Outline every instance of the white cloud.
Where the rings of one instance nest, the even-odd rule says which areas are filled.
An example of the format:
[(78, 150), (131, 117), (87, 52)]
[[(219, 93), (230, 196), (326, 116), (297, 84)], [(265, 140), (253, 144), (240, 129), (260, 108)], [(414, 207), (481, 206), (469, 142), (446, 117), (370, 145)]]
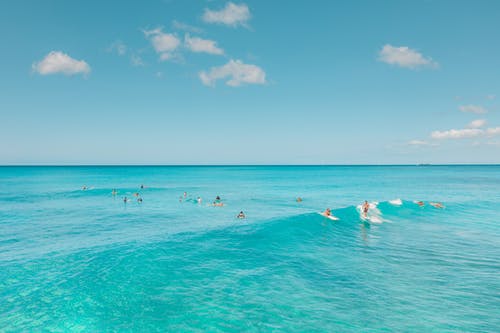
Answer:
[(179, 47), (180, 43), (179, 39), (176, 35), (168, 33), (164, 33), (161, 28), (156, 28), (156, 29), (144, 31), (145, 36), (150, 40), (155, 50), (160, 56), (160, 60), (166, 60), (171, 59), (175, 57), (173, 53)]
[(434, 139), (456, 139), (469, 138), (476, 137), (480, 136), (484, 134), (484, 131), (481, 129), (449, 129), (451, 130), (441, 131), (435, 131), (431, 133), (431, 137)]
[(412, 140), (408, 142), (408, 145), (419, 147), (422, 146), (437, 146), (437, 144), (436, 143), (432, 143), (427, 141), (419, 140)]
[(227, 85), (232, 86), (239, 86), (243, 84), (266, 84), (266, 73), (258, 66), (249, 64), (245, 64), (240, 60), (231, 60), (226, 64), (219, 67), (212, 67), (209, 72), (202, 71), (198, 74), (203, 84), (210, 86), (214, 86), (217, 80), (221, 79), (230, 78), (226, 82)]
[(487, 94), (486, 99), (490, 100), (494, 100), (496, 97), (496, 95), (492, 94), (489, 95), (488, 96)]
[(489, 136), (491, 136), (500, 135), (500, 127), (497, 127), (493, 128), (489, 128), (486, 130), (486, 134)]
[(459, 110), (463, 112), (466, 112), (479, 114), (483, 114), (488, 112), (488, 110), (481, 106), (475, 105), (461, 105), (463, 106), (459, 106)]
[(202, 33), (203, 31), (203, 29), (193, 26), (192, 26), (176, 20), (172, 21), (172, 27), (173, 29), (185, 31), (193, 33)]
[(475, 120), (470, 123), (469, 122), (468, 128), (480, 128), (485, 126), (487, 122), (483, 119), (478, 119), (476, 120)]
[(126, 45), (122, 42), (118, 40), (118, 41), (113, 42), (107, 49), (107, 52), (115, 52), (119, 55), (121, 56), (126, 54), (127, 49)]
[(385, 44), (379, 53), (379, 61), (381, 61), (392, 65), (396, 65), (402, 67), (414, 69), (420, 67), (438, 67), (438, 64), (430, 58), (424, 56), (420, 53), (408, 47), (404, 46), (400, 47), (396, 47), (389, 44)]
[(198, 37), (191, 37), (186, 33), (185, 40), (185, 44), (186, 48), (187, 48), (193, 52), (197, 52), (198, 53), (202, 52), (211, 54), (220, 55), (224, 54), (224, 50), (218, 47), (216, 42), (211, 40), (206, 39), (202, 39)]
[(62, 52), (58, 51), (51, 51), (44, 59), (39, 62), (33, 63), (32, 67), (34, 71), (38, 72), (39, 74), (44, 75), (60, 73), (68, 75), (81, 74), (88, 74), (90, 71), (90, 67), (85, 61), (81, 60), (77, 60), (72, 58), (68, 55)]
[(248, 21), (251, 17), (250, 11), (247, 5), (243, 3), (238, 5), (231, 2), (228, 2), (224, 8), (220, 10), (212, 10), (206, 9), (202, 17), (205, 22), (212, 23), (217, 23), (235, 27), (239, 25), (246, 26)]

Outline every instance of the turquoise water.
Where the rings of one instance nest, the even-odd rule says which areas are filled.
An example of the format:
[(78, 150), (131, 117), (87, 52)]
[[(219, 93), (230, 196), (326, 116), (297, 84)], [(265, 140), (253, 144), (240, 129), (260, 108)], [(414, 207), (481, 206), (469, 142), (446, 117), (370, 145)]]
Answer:
[[(236, 332), (500, 332), (500, 166), (387, 166), (277, 167), (0, 167), (0, 331), (40, 331), (111, 332), (115, 331)], [(380, 223), (364, 222), (355, 208), (366, 199), (378, 203)], [(445, 209), (415, 205), (414, 200), (443, 202)], [(340, 220), (332, 221), (316, 214), (329, 206)], [(216, 207), (209, 205), (218, 194), (226, 206)], [(248, 216), (244, 221), (234, 218), (241, 209)], [(389, 200), (402, 199), (402, 205), (393, 205)], [(136, 202), (135, 192), (139, 192), (144, 202)], [(111, 193), (113, 188), (119, 192), (114, 198)], [(295, 201), (297, 196), (304, 198), (300, 204)], [(132, 200), (124, 204), (124, 195)]]

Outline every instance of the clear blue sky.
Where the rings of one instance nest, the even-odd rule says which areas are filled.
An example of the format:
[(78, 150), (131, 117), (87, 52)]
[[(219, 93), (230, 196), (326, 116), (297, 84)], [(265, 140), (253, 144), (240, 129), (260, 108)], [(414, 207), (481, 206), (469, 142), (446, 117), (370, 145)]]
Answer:
[(500, 163), (500, 1), (268, 1), (213, 1), (169, 0), (159, 1), (11, 1), (0, 1), (0, 40), (3, 44), (0, 65), (0, 164), (271, 164)]

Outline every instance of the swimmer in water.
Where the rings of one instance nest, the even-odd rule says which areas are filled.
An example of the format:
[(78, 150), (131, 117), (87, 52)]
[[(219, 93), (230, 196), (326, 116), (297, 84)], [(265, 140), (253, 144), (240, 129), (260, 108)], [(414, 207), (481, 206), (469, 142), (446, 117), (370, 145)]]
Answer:
[(237, 216), (238, 219), (244, 219), (245, 217), (245, 213), (244, 215), (243, 211), (240, 211), (240, 212)]
[(219, 195), (217, 195), (215, 199), (217, 201), (221, 201), (221, 199)]
[(144, 189), (144, 185), (142, 183), (140, 187), (142, 189)]
[(366, 218), (369, 210), (369, 205), (368, 201), (365, 200), (364, 204), (362, 205), (362, 209), (364, 217)]
[(143, 201), (143, 199), (139, 197), (138, 200), (137, 198), (138, 203), (142, 203)]
[(187, 196), (187, 192), (184, 192), (183, 195), (185, 199)]
[(83, 192), (84, 191), (88, 189), (88, 187), (84, 185), (82, 188)]
[(301, 201), (302, 203), (302, 198), (300, 197), (299, 196), (296, 200), (296, 202), (300, 203)]
[(201, 204), (202, 202), (202, 201), (201, 197), (198, 197), (197, 200), (198, 204)]
[(215, 201), (213, 202), (213, 206), (220, 207), (224, 206), (224, 203)]
[(425, 205), (423, 201), (419, 201), (415, 203), (421, 207), (423, 207)]
[(127, 203), (128, 199), (127, 197), (124, 197), (123, 201), (125, 202), (123, 203)]
[(139, 193), (137, 191), (136, 193), (135, 191), (134, 196), (139, 197)]
[(444, 208), (444, 205), (440, 203), (432, 202), (429, 203), (429, 204), (436, 208)]
[(117, 192), (116, 189), (113, 189), (112, 191), (112, 195), (115, 196), (116, 196)]

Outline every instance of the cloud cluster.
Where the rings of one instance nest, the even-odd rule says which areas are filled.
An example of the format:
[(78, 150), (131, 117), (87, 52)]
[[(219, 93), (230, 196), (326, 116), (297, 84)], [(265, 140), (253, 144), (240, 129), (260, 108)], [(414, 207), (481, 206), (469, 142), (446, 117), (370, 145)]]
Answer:
[(242, 3), (238, 5), (231, 2), (228, 2), (224, 8), (220, 10), (212, 10), (206, 9), (202, 17), (203, 20), (208, 23), (213, 23), (222, 24), (233, 27), (237, 27), (239, 25), (243, 26), (247, 26), (247, 22), (251, 17), (250, 11), (247, 5)]
[(231, 60), (226, 64), (219, 67), (213, 67), (207, 72), (203, 71), (198, 74), (203, 84), (210, 86), (214, 86), (217, 80), (229, 78), (226, 82), (227, 85), (232, 87), (239, 86), (243, 84), (266, 84), (266, 74), (259, 66), (244, 63), (240, 60)]
[(471, 122), (468, 126), (468, 128), (462, 129), (453, 129), (442, 131), (435, 131), (431, 133), (431, 138), (440, 140), (443, 139), (459, 139), (479, 137), (486, 136), (490, 137), (500, 135), (500, 127), (489, 128), (485, 129), (481, 128), (486, 125), (486, 120), (482, 119), (478, 119)]
[(379, 61), (393, 65), (406, 68), (415, 69), (421, 67), (428, 67), (435, 68), (439, 65), (429, 57), (425, 57), (420, 53), (406, 46), (396, 47), (389, 44), (384, 45), (379, 53)]
[(90, 73), (90, 66), (83, 60), (77, 60), (64, 53), (60, 51), (51, 51), (44, 59), (38, 62), (33, 63), (32, 68), (34, 71), (42, 75), (46, 75), (60, 73), (67, 75), (84, 74)]
[(484, 114), (488, 112), (488, 110), (481, 106), (477, 105), (461, 105), (460, 107), (459, 105), (459, 110), (463, 112), (473, 113), (478, 114)]

